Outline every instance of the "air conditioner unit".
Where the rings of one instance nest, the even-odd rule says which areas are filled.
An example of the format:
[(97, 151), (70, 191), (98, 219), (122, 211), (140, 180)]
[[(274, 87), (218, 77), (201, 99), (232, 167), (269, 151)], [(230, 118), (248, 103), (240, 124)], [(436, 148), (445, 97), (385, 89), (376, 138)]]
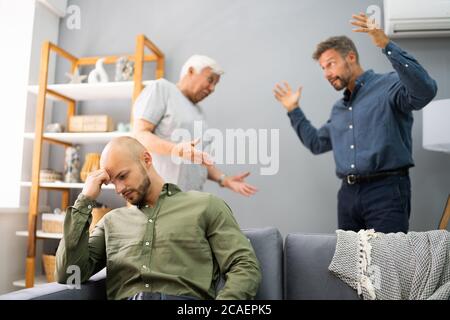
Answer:
[(385, 30), (386, 34), (392, 38), (421, 37), (437, 37), (450, 36), (450, 0), (384, 0), (384, 8)]

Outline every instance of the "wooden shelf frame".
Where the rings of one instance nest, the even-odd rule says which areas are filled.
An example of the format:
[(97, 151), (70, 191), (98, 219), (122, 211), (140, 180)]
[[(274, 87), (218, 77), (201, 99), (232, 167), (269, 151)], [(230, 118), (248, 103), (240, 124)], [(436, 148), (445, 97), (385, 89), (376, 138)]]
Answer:
[[(64, 133), (43, 133), (43, 140), (57, 144), (60, 144), (65, 146), (69, 146), (87, 144), (104, 144), (114, 138), (124, 136), (131, 136), (131, 132), (124, 132), (115, 131), (111, 132), (98, 132)], [(34, 132), (28, 132), (24, 134), (24, 139), (34, 139), (35, 135)]]
[(447, 199), (446, 204), (439, 223), (438, 228), (440, 230), (446, 230), (450, 220), (450, 194), (449, 194)]
[[(49, 41), (45, 41), (42, 46), (41, 51), (39, 84), (36, 107), (35, 136), (34, 134), (31, 186), (29, 206), (28, 225), (28, 234), (25, 281), (26, 287), (33, 287), (35, 278), (36, 234), (36, 225), (37, 221), (40, 189), (53, 190), (58, 191), (62, 193), (61, 208), (67, 208), (69, 204), (70, 188), (42, 188), (39, 179), (42, 155), (42, 143), (46, 142), (62, 146), (66, 148), (73, 144), (50, 138), (44, 136), (44, 123), (45, 107), (47, 95), (59, 99), (67, 104), (67, 114), (66, 118), (68, 123), (70, 117), (76, 115), (76, 101), (62, 94), (48, 88), (48, 77), (49, 59), (52, 52), (65, 59), (70, 62), (70, 69), (72, 74), (81, 66), (92, 65), (96, 63), (98, 59), (105, 58), (105, 63), (110, 64), (115, 63), (120, 56), (115, 55), (109, 56), (104, 56), (84, 57), (78, 58)], [(142, 34), (136, 36), (136, 46), (135, 53), (127, 56), (130, 60), (134, 61), (134, 87), (132, 97), (132, 104), (134, 102), (144, 87), (142, 79), (144, 62), (156, 62), (156, 68), (155, 77), (158, 79), (164, 76), (164, 55), (159, 48)], [(130, 123), (132, 124), (133, 109), (130, 114)], [(145, 54), (145, 48), (150, 50), (151, 54)]]

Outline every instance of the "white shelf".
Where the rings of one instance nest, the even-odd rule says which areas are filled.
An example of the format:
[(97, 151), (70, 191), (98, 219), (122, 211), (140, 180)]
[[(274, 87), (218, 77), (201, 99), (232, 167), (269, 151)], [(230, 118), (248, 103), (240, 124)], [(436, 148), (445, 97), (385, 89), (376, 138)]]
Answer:
[[(43, 275), (39, 275), (41, 276), (35, 276), (34, 282), (34, 286), (38, 286), (40, 285), (47, 284), (48, 283), (46, 277)], [(25, 279), (21, 279), (23, 280), (18, 280), (13, 282), (13, 285), (19, 287), (25, 287)]]
[[(120, 99), (131, 99), (134, 88), (134, 81), (123, 81), (121, 82), (91, 83), (71, 84), (58, 84), (48, 85), (47, 88), (69, 98), (76, 100), (97, 100)], [(27, 87), (29, 92), (37, 95), (39, 90), (39, 85), (31, 85)], [(53, 100), (59, 100), (59, 99), (49, 94), (46, 97)], [(142, 82), (145, 87), (151, 80)]]
[[(0, 215), (3, 214), (28, 214), (29, 208), (29, 206), (26, 206), (25, 205), (15, 208), (2, 208), (0, 211)], [(39, 212), (42, 213), (46, 212), (50, 212), (50, 207), (48, 206), (40, 206), (39, 208)]]
[[(45, 133), (42, 135), (46, 138), (52, 139), (68, 143), (75, 144), (91, 144), (96, 143), (101, 144), (105, 144), (114, 138), (124, 136), (131, 136), (131, 132), (123, 132), (116, 131), (112, 132), (102, 132), (70, 133)], [(35, 139), (35, 132), (28, 132), (24, 134), (24, 138), (29, 139)]]
[[(60, 188), (65, 189), (63, 188), (76, 189), (81, 189), (84, 187), (84, 183), (75, 183), (55, 182), (42, 182), (41, 181), (40, 186), (46, 188)], [(29, 181), (24, 181), (20, 183), (22, 187), (31, 187), (31, 182)], [(102, 184), (102, 189), (114, 189), (114, 185), (112, 184), (108, 184), (107, 186), (103, 185)]]
[[(37, 238), (48, 239), (62, 239), (63, 235), (62, 233), (48, 233), (44, 232), (41, 230), (37, 230), (36, 232), (36, 236)], [(29, 234), (28, 231), (16, 231), (16, 234), (17, 236), (28, 237)]]

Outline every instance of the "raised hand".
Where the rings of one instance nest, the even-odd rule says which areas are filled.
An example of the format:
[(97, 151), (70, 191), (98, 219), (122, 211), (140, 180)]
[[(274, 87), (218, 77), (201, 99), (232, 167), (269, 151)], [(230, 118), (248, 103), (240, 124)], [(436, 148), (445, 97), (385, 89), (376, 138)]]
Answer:
[(235, 192), (243, 195), (248, 197), (256, 193), (258, 190), (257, 188), (245, 182), (244, 179), (250, 175), (250, 171), (242, 174), (234, 176), (226, 177), (223, 182), (223, 186), (226, 187)]
[(275, 98), (282, 104), (285, 109), (289, 112), (293, 110), (299, 106), (299, 102), (301, 95), (302, 89), (304, 88), (300, 87), (296, 90), (298, 91), (293, 92), (289, 84), (285, 81), (283, 82), (284, 86), (279, 85), (281, 84), (276, 84), (275, 88), (273, 90)]
[(356, 14), (352, 15), (353, 20), (349, 21), (353, 25), (359, 27), (358, 29), (354, 29), (351, 31), (355, 32), (368, 33), (375, 45), (383, 49), (386, 47), (390, 40), (388, 36), (384, 32), (376, 23), (374, 20), (363, 13), (361, 13), (357, 15)]
[(106, 185), (110, 182), (110, 178), (108, 174), (105, 169), (100, 169), (90, 173), (86, 179), (82, 192), (82, 194), (91, 199), (91, 200), (95, 200), (99, 195), (101, 191), (101, 187), (103, 183), (104, 184)]

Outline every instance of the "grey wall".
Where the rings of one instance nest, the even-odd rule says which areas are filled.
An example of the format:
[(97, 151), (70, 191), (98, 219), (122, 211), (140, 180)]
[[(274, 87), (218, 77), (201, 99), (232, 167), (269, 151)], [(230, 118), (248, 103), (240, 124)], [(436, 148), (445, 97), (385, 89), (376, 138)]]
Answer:
[[(206, 189), (224, 198), (232, 207), (239, 222), (244, 227), (276, 226), (285, 234), (289, 232), (333, 232), (336, 228), (336, 198), (339, 182), (334, 173), (335, 167), (331, 153), (314, 157), (300, 142), (291, 128), (286, 114), (273, 97), (272, 88), (277, 81), (286, 80), (295, 85), (304, 84), (304, 92), (301, 104), (307, 116), (317, 127), (327, 120), (333, 102), (341, 96), (323, 78), (320, 68), (311, 58), (311, 53), (318, 42), (332, 35), (344, 34), (352, 37), (359, 49), (364, 69), (374, 68), (378, 73), (392, 70), (387, 60), (365, 34), (353, 34), (349, 22), (352, 13), (363, 11), (371, 4), (382, 5), (382, 1), (343, 0), (339, 1), (255, 0), (192, 0), (188, 1), (110, 0), (74, 0), (68, 2), (81, 7), (81, 30), (68, 30), (63, 19), (60, 28), (59, 45), (78, 56), (125, 53), (134, 51), (136, 34), (145, 33), (166, 55), (166, 78), (176, 82), (181, 65), (191, 54), (200, 53), (212, 56), (222, 64), (226, 71), (215, 93), (202, 103), (211, 127), (222, 129), (232, 128), (280, 129), (280, 171), (275, 176), (260, 176), (258, 165), (220, 166), (230, 175), (247, 169), (253, 172), (248, 181), (259, 187), (260, 192), (249, 200), (209, 183)], [(411, 229), (418, 231), (436, 228), (446, 198), (450, 190), (450, 156), (424, 150), (421, 146), (421, 112), (416, 112), (413, 132), (415, 167), (412, 171), (413, 195)], [(450, 40), (446, 38), (402, 40), (397, 42), (417, 58), (438, 82), (439, 88), (438, 98), (450, 98)], [(128, 117), (129, 104), (115, 101), (106, 103), (85, 103), (81, 109), (91, 113), (109, 112), (116, 119)], [(61, 166), (61, 156), (56, 149), (52, 155), (54, 167)], [(65, 119), (61, 109), (54, 108), (54, 119)], [(61, 64), (57, 74), (58, 81), (66, 81), (63, 76), (65, 71)], [(110, 193), (102, 197), (108, 201), (116, 196)]]

